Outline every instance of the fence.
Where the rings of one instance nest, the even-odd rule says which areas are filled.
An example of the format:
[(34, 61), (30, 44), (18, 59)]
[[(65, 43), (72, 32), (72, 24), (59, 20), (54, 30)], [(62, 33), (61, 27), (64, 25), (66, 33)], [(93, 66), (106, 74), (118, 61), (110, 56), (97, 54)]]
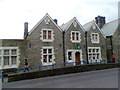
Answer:
[[(35, 71), (39, 71), (49, 69), (61, 68), (70, 67), (68, 66), (72, 67), (71, 66), (81, 65), (92, 64), (96, 64), (109, 63), (117, 63), (120, 61), (118, 60), (114, 60), (116, 61), (110, 60), (92, 60), (86, 61), (88, 60), (84, 60), (82, 61), (69, 62), (54, 64), (48, 65), (44, 65), (32, 67), (29, 67), (25, 68), (27, 67), (21, 68), (16, 68), (14, 71), (14, 73), (25, 72), (27, 72), (27, 68), (29, 71), (37, 70)], [(62, 67), (57, 67), (60, 66)], [(46, 68), (44, 68), (45, 66)], [(48, 67), (49, 68), (47, 68), (47, 67)]]
[[(61, 68), (72, 67), (82, 65), (95, 64), (103, 64), (107, 63), (105, 64), (110, 63), (119, 63), (119, 60), (114, 60), (116, 61), (110, 60), (88, 60), (90, 61), (83, 60), (83, 61), (69, 62), (62, 63), (56, 64), (46, 65), (31, 67), (29, 67), (25, 68), (27, 67), (22, 68), (18, 68), (14, 69), (13, 73), (23, 73), (27, 72), (40, 71), (45, 70), (48, 69), (46, 70), (51, 69)], [(2, 82), (4, 82), (4, 72), (2, 72)], [(27, 71), (28, 68), (29, 71)], [(62, 67), (57, 67), (60, 66)]]

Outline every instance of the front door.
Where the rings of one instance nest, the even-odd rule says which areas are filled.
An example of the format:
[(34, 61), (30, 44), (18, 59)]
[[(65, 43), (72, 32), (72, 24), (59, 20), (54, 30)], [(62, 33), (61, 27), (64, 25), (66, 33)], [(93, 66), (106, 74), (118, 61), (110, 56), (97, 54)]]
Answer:
[(76, 66), (77, 65), (81, 64), (80, 63), (80, 52), (76, 52), (75, 55)]

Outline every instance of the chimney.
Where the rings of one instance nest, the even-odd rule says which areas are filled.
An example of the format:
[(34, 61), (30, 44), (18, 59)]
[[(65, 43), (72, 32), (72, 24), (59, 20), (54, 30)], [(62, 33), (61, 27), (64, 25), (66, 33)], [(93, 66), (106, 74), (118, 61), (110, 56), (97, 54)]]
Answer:
[(97, 17), (95, 17), (96, 24), (98, 25), (100, 29), (101, 29), (106, 22), (105, 19), (105, 17), (99, 16)]
[(28, 35), (28, 22), (25, 22), (24, 25), (24, 39), (26, 39)]
[(57, 24), (57, 19), (52, 20)]

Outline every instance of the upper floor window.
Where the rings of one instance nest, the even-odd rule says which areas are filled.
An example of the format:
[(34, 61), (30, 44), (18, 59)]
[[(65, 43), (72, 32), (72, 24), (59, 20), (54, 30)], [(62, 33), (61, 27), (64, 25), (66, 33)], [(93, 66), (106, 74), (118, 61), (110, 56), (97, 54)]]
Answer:
[(43, 29), (41, 35), (42, 36), (41, 40), (44, 42), (53, 42), (54, 38), (53, 37), (53, 30), (51, 29)]
[(99, 38), (99, 34), (97, 33), (91, 33), (91, 42), (94, 43), (99, 43), (100, 42)]
[(80, 36), (80, 32), (78, 31), (71, 31), (71, 41), (74, 42), (80, 42), (81, 41)]

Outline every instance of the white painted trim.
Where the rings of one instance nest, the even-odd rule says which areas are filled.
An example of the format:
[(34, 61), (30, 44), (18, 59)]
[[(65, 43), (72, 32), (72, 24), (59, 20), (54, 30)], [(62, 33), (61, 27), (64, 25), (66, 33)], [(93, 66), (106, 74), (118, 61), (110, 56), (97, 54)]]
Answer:
[[(91, 38), (91, 42), (94, 43), (100, 43), (100, 41), (99, 34), (97, 33), (92, 33), (90, 34)], [(92, 34), (97, 34), (97, 41), (94, 41), (92, 38)]]
[[(2, 50), (2, 56), (1, 54), (0, 56), (2, 59), (0, 69), (4, 69), (13, 68), (18, 68), (20, 62), (19, 57), (20, 59), (19, 54), (20, 56), (19, 49), (18, 47), (0, 47), (0, 50)], [(3, 58), (4, 56), (8, 56), (9, 58), (9, 65), (3, 65), (4, 63)], [(12, 65), (11, 62), (11, 56), (16, 56), (17, 57), (16, 61), (16, 65)], [(12, 49), (16, 49), (17, 50), (16, 54), (17, 53), (16, 55), (11, 55), (11, 51)], [(4, 52), (3, 51), (6, 49), (10, 50), (9, 51), (9, 55), (4, 55)]]
[[(40, 35), (41, 36), (40, 40), (41, 38), (42, 42), (53, 42), (54, 40), (54, 33), (53, 29), (46, 29), (42, 28)], [(47, 32), (47, 39), (44, 40), (43, 37), (43, 30), (46, 30)], [(52, 31), (52, 32), (51, 35), (52, 33), (51, 38), (53, 39), (48, 39), (48, 31)]]
[[(72, 43), (80, 43), (81, 41), (81, 35), (80, 31), (76, 31), (71, 31), (70, 40)], [(72, 33), (74, 32), (75, 33), (75, 37), (74, 35), (75, 40), (72, 40)], [(78, 39), (80, 40), (76, 40), (76, 33), (80, 34), (77, 36), (79, 36)]]
[[(41, 59), (42, 65), (50, 65), (55, 64), (55, 59), (54, 52), (54, 48), (51, 46), (44, 46), (43, 48), (42, 46), (41, 53)], [(46, 64), (45, 62), (44, 64), (43, 60), (43, 55), (52, 55), (52, 62), (48, 62), (48, 59)], [(52, 53), (51, 54), (47, 53), (48, 54), (43, 54), (43, 49), (48, 49), (46, 50), (51, 49), (52, 49)]]
[(46, 15), (36, 24), (28, 34), (29, 36), (42, 22), (42, 21), (46, 19), (47, 16), (55, 26), (62, 32), (64, 31), (53, 21), (53, 20), (49, 15), (47, 12)]
[(75, 20), (78, 25), (79, 25), (83, 32), (85, 32), (85, 30), (81, 24), (79, 22), (75, 16), (71, 21), (70, 19), (70, 22), (64, 30), (66, 32), (71, 25), (71, 23), (72, 25)]
[[(76, 52), (80, 52), (80, 60), (83, 61), (83, 55), (82, 50), (70, 49), (68, 49), (66, 55), (67, 59), (66, 62), (75, 62), (75, 54)], [(68, 52), (72, 52), (72, 60), (68, 60)], [(83, 64), (82, 62), (81, 64)], [(75, 63), (74, 64), (75, 66)]]
[[(89, 59), (89, 54), (90, 54), (94, 54), (99, 53), (99, 59), (102, 60), (101, 55), (101, 47), (88, 47), (88, 61)], [(92, 52), (90, 53), (89, 50), (90, 49), (99, 49), (99, 52)]]

